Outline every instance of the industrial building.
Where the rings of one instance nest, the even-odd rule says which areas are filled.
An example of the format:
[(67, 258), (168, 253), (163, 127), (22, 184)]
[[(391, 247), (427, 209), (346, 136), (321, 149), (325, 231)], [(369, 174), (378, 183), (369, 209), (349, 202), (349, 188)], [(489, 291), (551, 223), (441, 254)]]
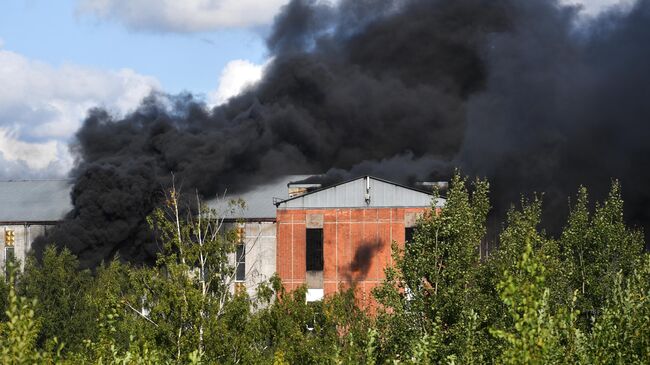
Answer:
[[(256, 289), (259, 284), (269, 279), (276, 271), (276, 249), (277, 245), (276, 224), (276, 209), (273, 204), (274, 200), (288, 198), (289, 194), (288, 185), (293, 181), (305, 180), (310, 175), (291, 175), (269, 181), (254, 187), (248, 191), (240, 194), (229, 194), (223, 197), (210, 200), (206, 203), (210, 208), (216, 210), (219, 215), (224, 218), (226, 229), (237, 229), (240, 241), (236, 253), (232, 258), (232, 264), (236, 263), (235, 284), (237, 290), (246, 290), (251, 297), (255, 296)], [(234, 200), (240, 200), (244, 202), (244, 209), (232, 209), (229, 202)]]
[[(234, 290), (247, 290), (249, 295), (254, 296), (257, 286), (277, 272), (289, 291), (303, 285), (308, 286), (308, 301), (318, 300), (342, 288), (355, 287), (362, 303), (370, 299), (370, 291), (384, 279), (384, 268), (391, 263), (391, 243), (404, 244), (420, 216), (426, 213), (432, 206), (443, 207), (444, 198), (433, 202), (429, 192), (368, 176), (364, 176), (334, 185), (322, 187), (318, 184), (301, 184), (309, 175), (293, 175), (265, 182), (241, 194), (232, 194), (208, 201), (207, 205), (222, 215), (227, 228), (237, 230), (240, 244), (231, 259), (236, 266)], [(35, 237), (46, 232), (48, 228), (59, 223), (72, 208), (70, 201), (71, 183), (65, 180), (46, 180), (42, 181), (0, 181), (0, 221), (3, 230), (1, 264), (11, 254), (23, 262)], [(240, 209), (231, 209), (228, 202), (234, 199), (245, 201), (245, 206)]]
[(4, 268), (7, 257), (14, 257), (23, 262), (35, 238), (44, 233), (53, 226), (59, 223), (72, 208), (70, 200), (71, 182), (67, 180), (19, 180), (15, 181), (0, 181), (0, 235), (2, 251), (0, 255), (0, 265)]
[[(418, 218), (431, 209), (433, 196), (429, 193), (369, 176), (365, 176), (298, 195), (276, 203), (277, 251), (276, 269), (286, 288), (291, 290), (305, 284), (308, 289), (308, 300), (320, 300), (323, 296), (354, 285), (359, 301), (369, 304), (371, 290), (384, 279), (384, 268), (392, 262), (391, 243), (403, 244), (415, 225)], [(433, 204), (437, 207), (443, 207), (444, 199), (439, 199)]]

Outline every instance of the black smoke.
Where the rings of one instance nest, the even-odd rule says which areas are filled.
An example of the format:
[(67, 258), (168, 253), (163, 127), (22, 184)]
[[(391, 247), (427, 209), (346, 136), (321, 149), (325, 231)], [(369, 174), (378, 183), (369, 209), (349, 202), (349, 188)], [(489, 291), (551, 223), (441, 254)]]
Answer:
[(614, 177), (622, 180), (631, 222), (646, 226), (650, 220), (650, 174), (647, 161), (650, 149), (650, 0), (639, 0), (631, 9), (616, 8), (590, 21), (578, 16), (578, 9), (549, 0), (342, 0), (335, 6), (313, 0), (293, 0), (278, 15), (267, 42), (272, 61), (261, 81), (243, 94), (212, 110), (190, 95), (151, 95), (133, 114), (117, 118), (100, 109), (91, 110), (72, 147), (79, 161), (72, 174), (76, 182), (73, 194), (74, 209), (61, 227), (39, 241), (68, 246), (90, 267), (119, 252), (125, 260), (150, 260), (157, 249), (143, 219), (162, 198), (161, 190), (170, 186), (171, 172), (188, 192), (195, 188), (206, 198), (227, 190), (243, 190), (278, 175), (328, 172), (327, 176), (334, 180), (367, 173), (405, 183), (426, 179), (446, 179), (457, 166), (465, 173), (491, 179), (496, 216), (523, 193), (545, 191), (547, 207), (566, 211), (568, 198), (581, 183), (602, 195)]
[(567, 210), (567, 196), (574, 195), (580, 184), (586, 185), (596, 197), (604, 197), (613, 179), (621, 179), (628, 217), (633, 224), (650, 228), (650, 171), (648, 167), (650, 152), (650, 1), (640, 0), (630, 9), (616, 8), (589, 23), (576, 27), (573, 8), (558, 9), (544, 2), (528, 1), (521, 4), (525, 13), (537, 15), (517, 19), (512, 33), (493, 34), (484, 58), (489, 72), (485, 89), (473, 96), (467, 106), (467, 126), (461, 151), (456, 160), (465, 171), (489, 177), (492, 181), (496, 206), (502, 211), (505, 204), (517, 200), (521, 193), (543, 192), (547, 213), (545, 219), (551, 231), (557, 231)]

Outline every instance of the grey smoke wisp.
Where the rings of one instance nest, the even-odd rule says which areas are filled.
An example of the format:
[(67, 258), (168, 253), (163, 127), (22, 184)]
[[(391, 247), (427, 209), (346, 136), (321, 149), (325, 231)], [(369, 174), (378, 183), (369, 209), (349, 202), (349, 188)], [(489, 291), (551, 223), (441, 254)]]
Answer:
[(523, 193), (544, 192), (548, 209), (567, 210), (567, 199), (582, 183), (601, 196), (615, 177), (622, 181), (631, 223), (647, 226), (650, 220), (650, 173), (646, 167), (650, 149), (650, 0), (640, 0), (630, 9), (616, 8), (589, 21), (578, 19), (577, 9), (549, 0), (342, 0), (335, 6), (312, 0), (292, 0), (278, 15), (267, 42), (272, 61), (260, 82), (243, 94), (212, 110), (190, 95), (152, 95), (133, 113), (119, 119), (100, 109), (91, 110), (72, 148), (79, 162), (74, 170), (73, 210), (61, 227), (39, 240), (39, 247), (50, 242), (69, 247), (89, 267), (118, 254), (126, 260), (148, 261), (157, 250), (144, 219), (162, 198), (162, 190), (169, 186), (172, 172), (185, 189), (211, 197), (226, 190), (243, 190), (278, 175), (328, 172), (331, 180), (370, 174), (404, 183), (425, 179), (446, 180), (456, 167), (466, 174), (490, 178), (496, 217)]

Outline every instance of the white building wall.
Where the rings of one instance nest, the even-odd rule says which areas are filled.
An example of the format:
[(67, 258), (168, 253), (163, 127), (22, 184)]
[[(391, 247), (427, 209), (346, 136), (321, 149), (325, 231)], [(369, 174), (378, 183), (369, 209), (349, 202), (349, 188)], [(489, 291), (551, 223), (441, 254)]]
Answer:
[(246, 278), (245, 283), (247, 292), (252, 298), (256, 296), (256, 290), (259, 284), (269, 280), (276, 271), (276, 226), (275, 222), (251, 222), (245, 224), (246, 260)]
[[(257, 293), (257, 289), (260, 284), (269, 280), (276, 271), (276, 226), (275, 222), (269, 221), (252, 222), (243, 222), (245, 235), (244, 237), (246, 257), (245, 260), (245, 281), (234, 284), (232, 289), (234, 290), (236, 285), (243, 285), (251, 298), (255, 298)], [(235, 229), (239, 223), (231, 223), (226, 226), (226, 229)], [(230, 260), (231, 264), (235, 264), (235, 254), (232, 254)]]
[(0, 225), (0, 246), (2, 251), (0, 253), (0, 265), (4, 271), (7, 253), (5, 238), (5, 232), (12, 229), (14, 233), (14, 254), (17, 260), (23, 265), (31, 247), (32, 243), (35, 238), (46, 232), (49, 228), (53, 227), (53, 224), (32, 224), (26, 223), (17, 224), (6, 223)]

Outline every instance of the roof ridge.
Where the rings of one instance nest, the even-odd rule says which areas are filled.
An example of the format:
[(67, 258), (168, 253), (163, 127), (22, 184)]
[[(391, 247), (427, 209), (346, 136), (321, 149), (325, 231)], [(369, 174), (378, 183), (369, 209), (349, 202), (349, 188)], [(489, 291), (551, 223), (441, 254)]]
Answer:
[(433, 194), (424, 190), (416, 188), (406, 185), (388, 180), (370, 175), (369, 174), (359, 175), (359, 176), (342, 181), (313, 190), (304, 194), (293, 197), (273, 203), (278, 208), (280, 204), (320, 192), (329, 189), (361, 179), (367, 178), (372, 179), (389, 184), (401, 187), (410, 190), (422, 193), (429, 195), (433, 195)]

